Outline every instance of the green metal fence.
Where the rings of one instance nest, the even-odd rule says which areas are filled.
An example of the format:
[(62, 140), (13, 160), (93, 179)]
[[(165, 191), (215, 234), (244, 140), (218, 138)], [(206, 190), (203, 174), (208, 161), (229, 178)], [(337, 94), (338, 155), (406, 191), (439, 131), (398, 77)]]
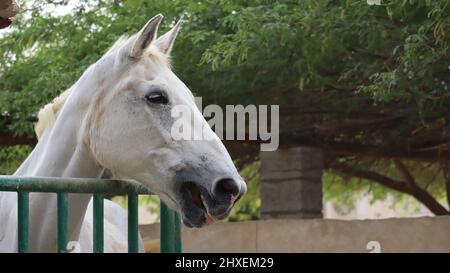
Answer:
[[(135, 181), (79, 178), (32, 177), (28, 177), (6, 176), (0, 175), (0, 191), (10, 191), (17, 192), (18, 212), (18, 252), (28, 252), (29, 230), (29, 192), (44, 192), (57, 194), (57, 241), (57, 248), (58, 252), (67, 252), (68, 234), (68, 194), (73, 193), (93, 194), (93, 252), (99, 253), (103, 252), (104, 238), (104, 195), (128, 195), (128, 252), (133, 253), (138, 252), (139, 247), (138, 242), (139, 235), (138, 224), (138, 196), (152, 194), (147, 188)], [(180, 220), (178, 214), (170, 209), (163, 203), (161, 203), (161, 236), (160, 240), (161, 246), (161, 252), (168, 253), (181, 252)]]

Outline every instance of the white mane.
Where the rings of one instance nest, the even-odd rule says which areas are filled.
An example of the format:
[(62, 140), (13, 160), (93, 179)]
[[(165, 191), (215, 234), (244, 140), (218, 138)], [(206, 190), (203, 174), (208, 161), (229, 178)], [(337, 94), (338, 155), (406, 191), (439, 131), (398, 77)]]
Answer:
[[(46, 129), (52, 128), (56, 121), (59, 112), (62, 107), (70, 94), (71, 87), (62, 93), (57, 97), (53, 99), (51, 103), (49, 103), (42, 108), (40, 110), (38, 114), (38, 120), (35, 126), (35, 131), (38, 141)], [(150, 45), (146, 51), (147, 55), (152, 57), (152, 58), (159, 63), (170, 67), (170, 60), (168, 56), (160, 51), (156, 46)], [(125, 36), (121, 36), (106, 53), (105, 55), (116, 52), (120, 48), (126, 44), (129, 38)]]
[(41, 108), (38, 114), (38, 121), (35, 126), (35, 132), (38, 139), (39, 139), (47, 128), (51, 128), (54, 124), (58, 115), (60, 109), (61, 109), (70, 93), (70, 88), (65, 91), (57, 97), (53, 99), (54, 100), (50, 103)]

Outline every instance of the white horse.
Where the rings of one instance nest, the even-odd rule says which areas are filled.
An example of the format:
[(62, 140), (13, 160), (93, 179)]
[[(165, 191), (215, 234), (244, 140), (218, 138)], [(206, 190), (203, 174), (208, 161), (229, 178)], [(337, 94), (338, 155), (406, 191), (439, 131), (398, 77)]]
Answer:
[[(180, 21), (163, 36), (156, 38), (157, 29), (163, 17), (157, 14), (140, 31), (129, 38), (120, 38), (106, 54), (86, 70), (76, 83), (40, 111), (36, 130), (39, 140), (35, 148), (14, 175), (19, 176), (38, 176), (99, 178), (108, 169), (115, 178), (134, 179), (149, 187), (170, 207), (180, 212), (184, 224), (190, 227), (199, 227), (227, 216), (234, 203), (246, 190), (246, 185), (238, 173), (228, 153), (220, 140), (211, 129), (196, 106), (192, 93), (170, 69), (169, 55), (180, 27)], [(33, 252), (56, 252), (56, 195), (48, 193), (30, 193), (30, 234), (29, 249)], [(69, 194), (69, 240), (80, 242), (81, 252), (92, 252), (92, 233), (91, 194)], [(127, 250), (127, 216), (125, 211), (113, 202), (105, 200), (105, 252), (122, 252)], [(2, 192), (0, 196), (0, 252), (17, 252), (17, 194)], [(205, 125), (207, 137), (203, 140), (177, 140), (171, 136), (171, 127), (174, 122), (170, 111), (176, 104), (191, 108), (196, 124)]]

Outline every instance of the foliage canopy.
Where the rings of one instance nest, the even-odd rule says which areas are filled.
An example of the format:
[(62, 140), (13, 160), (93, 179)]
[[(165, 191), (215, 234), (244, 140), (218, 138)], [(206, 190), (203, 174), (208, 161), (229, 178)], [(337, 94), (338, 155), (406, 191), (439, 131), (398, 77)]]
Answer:
[[(383, 0), (381, 5), (369, 6), (364, 0), (288, 0), (284, 1), (254, 0), (235, 1), (224, 0), (191, 1), (179, 0), (75, 1), (61, 0), (46, 0), (21, 3), (24, 10), (14, 21), (13, 25), (0, 40), (0, 135), (33, 135), (33, 125), (38, 109), (75, 82), (84, 70), (104, 53), (120, 35), (134, 33), (155, 13), (163, 13), (166, 18), (160, 32), (167, 30), (182, 14), (186, 22), (174, 49), (173, 64), (175, 71), (197, 95), (203, 96), (205, 103), (232, 104), (281, 104), (281, 145), (310, 145), (323, 147), (327, 153), (327, 167), (350, 176), (373, 180), (367, 172), (380, 172), (402, 182), (401, 165), (408, 167), (415, 176), (429, 165), (432, 171), (438, 173), (432, 182), (437, 185), (432, 195), (439, 197), (445, 184), (446, 170), (442, 164), (448, 165), (450, 141), (450, 95), (449, 86), (450, 0)], [(386, 184), (382, 185), (416, 196), (409, 190)], [(19, 153), (14, 154), (3, 147), (0, 153), (19, 158)], [(419, 188), (424, 188), (428, 183), (418, 177)], [(60, 11), (66, 4), (71, 4), (71, 12)], [(1, 166), (6, 172), (13, 166)], [(408, 160), (405, 165), (397, 160)]]

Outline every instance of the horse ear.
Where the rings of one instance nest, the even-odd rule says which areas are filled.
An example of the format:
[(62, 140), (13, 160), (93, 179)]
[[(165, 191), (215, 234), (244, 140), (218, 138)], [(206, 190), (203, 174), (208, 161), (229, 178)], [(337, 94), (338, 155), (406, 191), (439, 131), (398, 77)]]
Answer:
[(158, 38), (155, 42), (154, 44), (164, 53), (168, 55), (170, 55), (170, 53), (173, 47), (174, 42), (177, 36), (182, 24), (182, 19), (180, 19), (171, 30), (166, 33)]
[(152, 43), (156, 36), (158, 28), (163, 18), (162, 14), (158, 14), (147, 22), (145, 26), (137, 33), (131, 48), (130, 57), (137, 58), (141, 57), (146, 48)]

